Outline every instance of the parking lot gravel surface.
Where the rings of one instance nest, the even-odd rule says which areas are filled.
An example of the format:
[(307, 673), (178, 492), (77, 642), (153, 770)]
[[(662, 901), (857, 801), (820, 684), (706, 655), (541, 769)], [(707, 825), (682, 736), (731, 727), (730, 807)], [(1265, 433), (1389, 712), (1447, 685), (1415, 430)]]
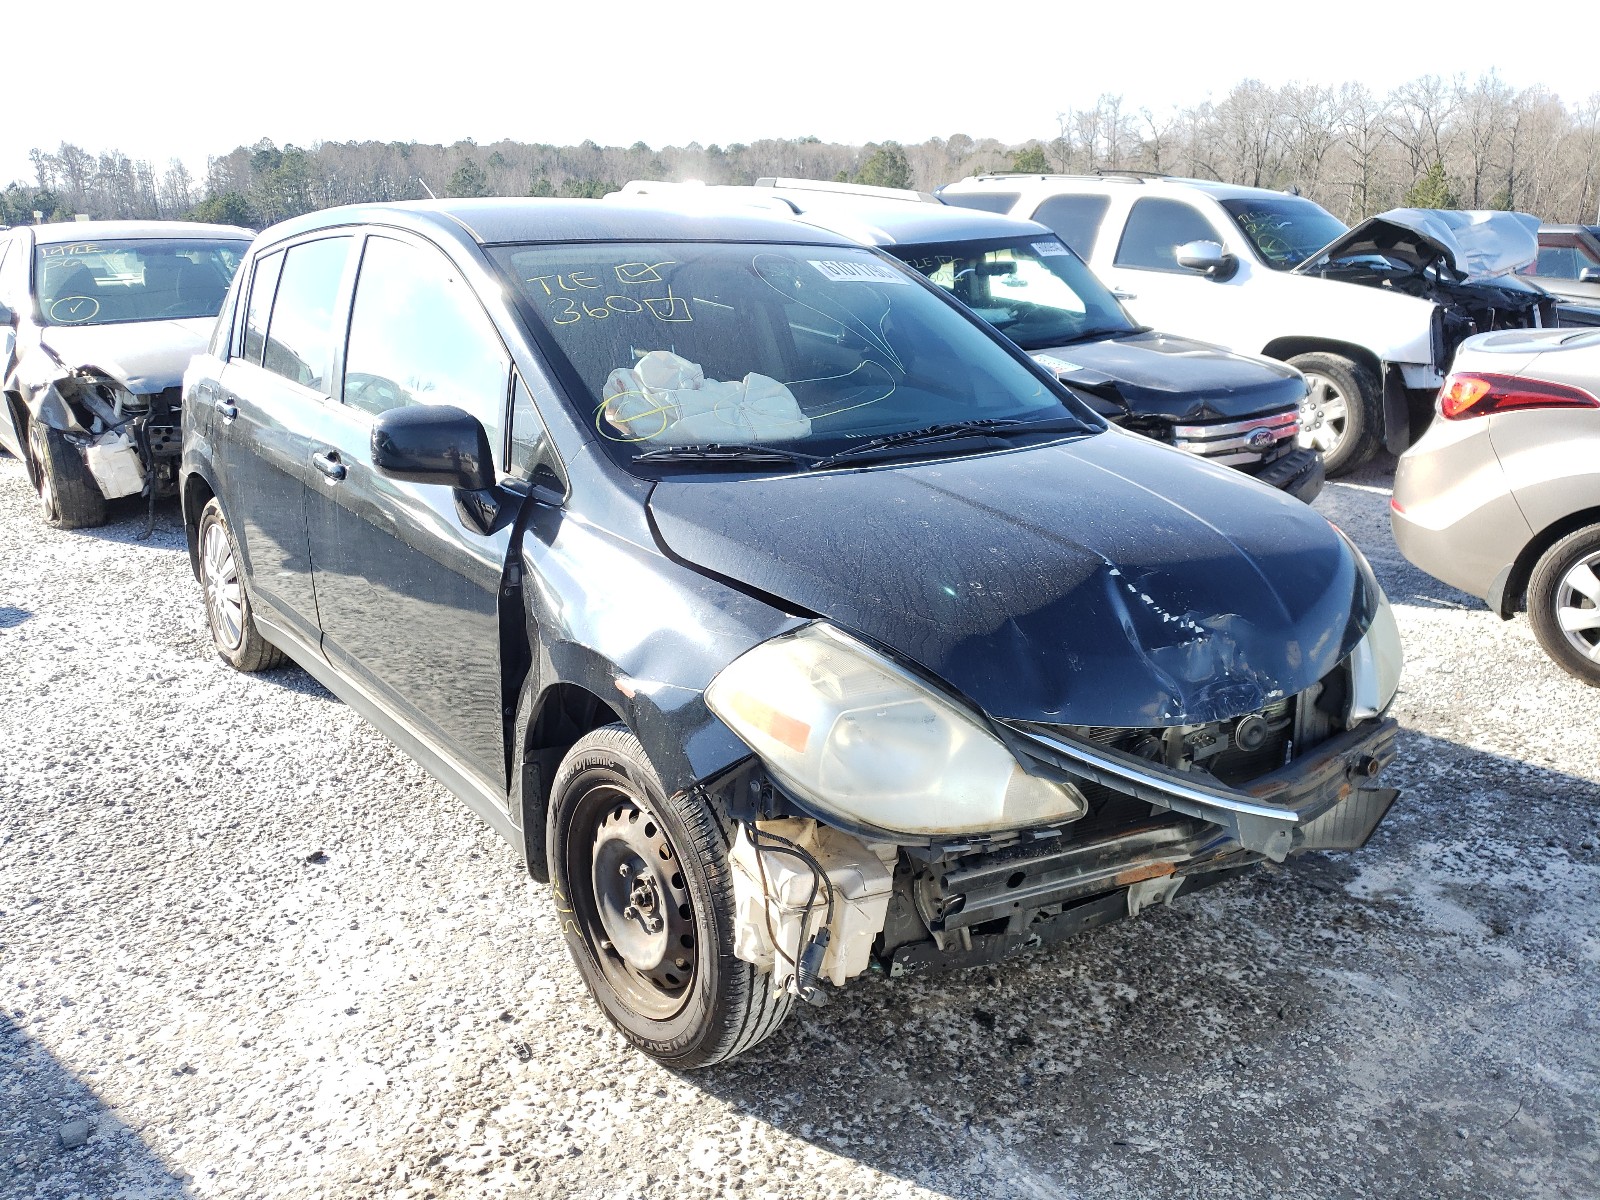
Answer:
[(1301, 857), (1001, 967), (895, 980), (866, 976), (733, 1065), (677, 1075), (630, 1050), (591, 1004), (559, 938), (547, 893), (464, 807), (298, 668), (241, 677), (212, 653), (175, 503), (162, 503), (148, 541), (142, 504), (117, 504), (107, 528), (66, 534), (42, 526), (21, 464), (0, 456), (0, 1194), (8, 1198), (325, 1197), (1593, 1197), (1600, 1193), (1600, 697), (1548, 663), (1522, 619), (1507, 624), (1402, 562), (1387, 532), (1389, 463), (1328, 487), (1318, 506), (1365, 548), (1396, 607), (1408, 658), (1396, 712), (1407, 732), (1389, 778), (1404, 795), (1363, 852)]

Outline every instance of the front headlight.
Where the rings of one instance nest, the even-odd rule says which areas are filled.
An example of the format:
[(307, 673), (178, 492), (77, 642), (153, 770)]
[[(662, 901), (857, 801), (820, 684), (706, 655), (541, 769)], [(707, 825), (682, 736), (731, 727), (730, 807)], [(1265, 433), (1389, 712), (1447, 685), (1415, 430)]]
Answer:
[(815, 623), (752, 648), (721, 671), (705, 692), (706, 705), (758, 754), (776, 779), (799, 798), (851, 823), (920, 836), (976, 834), (1079, 819), (1088, 807), (1076, 787), (1027, 774), (1009, 749), (966, 710), (872, 650), (827, 624)]
[(1403, 665), (1403, 648), (1392, 608), (1364, 554), (1346, 534), (1335, 526), (1354, 556), (1361, 574), (1377, 599), (1376, 611), (1367, 631), (1351, 654), (1352, 696), (1349, 723), (1378, 716), (1388, 707), (1397, 692)]

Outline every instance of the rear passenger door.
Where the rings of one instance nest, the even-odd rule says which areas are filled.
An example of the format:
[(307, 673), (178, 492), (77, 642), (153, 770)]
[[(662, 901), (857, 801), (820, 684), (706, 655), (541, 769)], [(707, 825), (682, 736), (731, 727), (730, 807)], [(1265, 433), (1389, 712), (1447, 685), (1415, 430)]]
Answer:
[[(312, 453), (319, 465), (310, 482), (307, 518), (324, 654), (337, 668), (495, 793), (505, 795), (506, 778), (499, 601), (514, 521), (485, 534), (467, 518), (452, 488), (391, 480), (372, 467), (371, 444), (374, 419), (385, 410), (412, 404), (449, 404), (464, 409), (482, 422), (504, 468), (512, 371), (510, 357), (499, 334), (461, 274), (441, 251), (420, 239), (385, 232), (364, 238), (341, 362), (342, 396)], [(514, 506), (519, 497), (507, 491), (501, 500)]]
[(316, 438), (335, 406), (337, 349), (342, 341), (348, 281), (356, 238), (347, 234), (298, 242), (255, 258), (242, 300), (246, 310), (233, 351), (210, 395), (209, 420), (215, 465), (226, 515), (240, 545), (258, 621), (283, 628), (306, 647), (315, 651), (320, 637), (306, 522), (307, 484), (313, 479)]

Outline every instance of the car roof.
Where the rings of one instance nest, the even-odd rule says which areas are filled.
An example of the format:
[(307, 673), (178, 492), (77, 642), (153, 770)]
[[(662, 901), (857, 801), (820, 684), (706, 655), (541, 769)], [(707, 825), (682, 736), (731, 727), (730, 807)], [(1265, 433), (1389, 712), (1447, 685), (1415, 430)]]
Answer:
[(1108, 171), (1103, 174), (1081, 175), (995, 173), (976, 176), (947, 185), (941, 191), (987, 190), (1020, 185), (1048, 189), (1050, 185), (1061, 185), (1061, 191), (1099, 192), (1103, 187), (1148, 187), (1156, 192), (1201, 190), (1221, 199), (1239, 199), (1255, 197), (1282, 197), (1291, 193), (1212, 180)]
[(166, 238), (238, 240), (250, 241), (254, 236), (254, 232), (240, 227), (177, 221), (86, 221), (82, 222), (60, 222), (29, 226), (37, 245), (51, 245), (93, 240), (109, 241)]
[(841, 234), (856, 242), (880, 247), (940, 244), (949, 242), (1054, 236), (1046, 227), (1024, 219), (947, 204), (931, 194), (916, 191), (798, 179), (760, 179), (753, 185), (698, 185), (642, 180), (632, 181), (606, 199), (613, 202), (633, 202), (647, 196), (653, 202), (695, 212), (744, 212), (753, 209), (785, 215), (792, 213), (802, 223)]
[(851, 239), (756, 210), (694, 211), (639, 199), (616, 204), (595, 199), (526, 198), (482, 198), (398, 202), (333, 208), (291, 219), (262, 232), (263, 244), (319, 229), (360, 224), (388, 225), (457, 237), (463, 234), (478, 244), (663, 241), (739, 241), (853, 245)]

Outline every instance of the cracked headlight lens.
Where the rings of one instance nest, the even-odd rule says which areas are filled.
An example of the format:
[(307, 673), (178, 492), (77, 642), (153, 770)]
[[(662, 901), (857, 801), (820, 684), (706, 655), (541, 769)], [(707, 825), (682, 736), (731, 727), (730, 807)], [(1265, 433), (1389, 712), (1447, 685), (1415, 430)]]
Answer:
[(758, 754), (776, 779), (799, 798), (852, 824), (920, 836), (975, 834), (1078, 819), (1088, 810), (1083, 795), (1072, 785), (1028, 774), (1010, 750), (964, 708), (841, 631), (819, 622), (760, 644), (724, 668), (706, 690), (706, 704)]

